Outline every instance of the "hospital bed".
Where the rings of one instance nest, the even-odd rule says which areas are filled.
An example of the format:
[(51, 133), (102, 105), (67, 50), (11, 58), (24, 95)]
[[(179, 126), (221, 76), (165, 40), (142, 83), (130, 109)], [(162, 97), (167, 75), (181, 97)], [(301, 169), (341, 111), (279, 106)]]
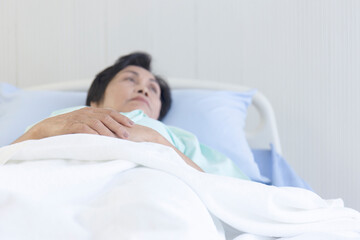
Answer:
[[(281, 147), (274, 112), (267, 98), (258, 90), (233, 84), (174, 78), (169, 80), (173, 93), (173, 108), (164, 120), (166, 124), (182, 127), (199, 135), (199, 140), (232, 157), (252, 181), (199, 173), (185, 165), (168, 148), (152, 144), (134, 143), (105, 137), (80, 134), (76, 136), (62, 136), (6, 146), (17, 137), (9, 135), (16, 131), (9, 125), (22, 123), (15, 135), (19, 135), (27, 126), (48, 116), (52, 111), (65, 107), (82, 104), (91, 80), (79, 80), (31, 87), (23, 90), (5, 84), (1, 86), (0, 109), (2, 113), (0, 123), (1, 138), (0, 163), (6, 163), (0, 170), (0, 214), (0, 238), (19, 239), (25, 236), (36, 239), (145, 239), (329, 239), (359, 239), (360, 225), (360, 214), (353, 209), (344, 208), (341, 200), (324, 200), (309, 190), (309, 186), (296, 174), (281, 156)], [(184, 113), (192, 108), (207, 109), (188, 115)], [(218, 118), (204, 121), (203, 116)], [(229, 110), (224, 104), (234, 104)], [(240, 111), (239, 116), (232, 111)], [(294, 187), (274, 187), (269, 185)], [(15, 227), (23, 231), (14, 231)], [(215, 133), (216, 137), (208, 136)], [(6, 119), (12, 117), (13, 121)]]

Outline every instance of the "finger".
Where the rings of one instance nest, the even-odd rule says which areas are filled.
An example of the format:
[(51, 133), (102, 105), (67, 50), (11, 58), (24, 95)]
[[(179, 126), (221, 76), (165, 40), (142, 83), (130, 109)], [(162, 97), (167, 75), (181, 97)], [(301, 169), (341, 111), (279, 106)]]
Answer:
[(89, 119), (89, 122), (87, 124), (89, 127), (95, 131), (100, 135), (112, 137), (116, 137), (116, 135), (102, 123), (102, 121), (98, 119)]
[(117, 122), (125, 126), (130, 127), (134, 126), (134, 122), (130, 119), (124, 115), (112, 109), (104, 109), (98, 108), (96, 111), (100, 113), (105, 113), (109, 115)]
[(104, 114), (101, 116), (99, 116), (99, 118), (106, 127), (115, 134), (119, 137), (122, 138), (126, 139), (129, 137), (129, 133), (122, 124), (119, 123), (113, 119), (110, 115)]
[[(102, 109), (90, 107), (84, 107), (86, 108), (79, 109), (79, 114), (74, 114), (72, 117), (72, 121), (74, 121), (80, 123), (80, 124), (75, 124), (81, 127), (79, 128), (84, 128), (84, 129), (80, 131), (84, 131), (88, 130), (86, 126), (101, 135), (113, 137), (116, 137), (115, 133), (111, 130), (115, 130), (119, 132), (120, 137), (124, 136), (124, 131), (121, 135), (118, 127), (116, 128), (113, 123), (113, 125), (112, 125), (107, 122), (111, 122), (111, 120), (116, 124), (117, 124), (115, 120), (114, 120), (107, 114), (111, 112), (111, 110)], [(126, 132), (124, 137), (128, 136), (128, 133)], [(84, 124), (85, 126), (81, 126), (81, 124)], [(109, 124), (104, 124), (107, 123)]]
[(111, 111), (109, 115), (116, 121), (121, 124), (128, 127), (131, 127), (135, 125), (135, 123), (130, 119), (124, 115), (119, 113), (115, 111)]
[(99, 135), (99, 133), (87, 125), (85, 124), (76, 124), (79, 126), (76, 126), (75, 131), (74, 129), (73, 133), (81, 133), (92, 134)]

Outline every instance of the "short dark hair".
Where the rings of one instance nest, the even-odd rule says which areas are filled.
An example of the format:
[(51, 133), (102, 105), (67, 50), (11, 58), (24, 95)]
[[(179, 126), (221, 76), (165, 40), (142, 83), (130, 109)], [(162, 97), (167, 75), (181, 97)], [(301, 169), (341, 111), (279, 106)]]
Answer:
[[(119, 72), (128, 66), (132, 65), (140, 67), (145, 69), (151, 72), (151, 57), (149, 54), (142, 52), (135, 52), (130, 54), (120, 57), (112, 66), (108, 67), (99, 73), (97, 74), (90, 87), (87, 94), (86, 105), (89, 106), (91, 102), (99, 103), (103, 100), (106, 88), (110, 82), (115, 76)], [(156, 80), (160, 87), (161, 91), (160, 99), (162, 103), (160, 113), (158, 120), (162, 120), (169, 110), (171, 106), (172, 101), (170, 88), (166, 81), (161, 77), (157, 75), (154, 75)]]

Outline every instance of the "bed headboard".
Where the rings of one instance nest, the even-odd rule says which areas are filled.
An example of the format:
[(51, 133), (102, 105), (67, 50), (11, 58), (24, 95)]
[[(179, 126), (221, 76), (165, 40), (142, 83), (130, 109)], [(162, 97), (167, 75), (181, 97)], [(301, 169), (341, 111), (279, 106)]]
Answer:
[[(248, 142), (251, 148), (260, 149), (268, 149), (270, 143), (274, 145), (278, 153), (282, 153), (278, 131), (273, 109), (269, 101), (261, 92), (257, 91), (253, 98), (252, 105), (249, 107), (245, 130)], [(236, 91), (245, 91), (251, 88), (235, 84), (206, 81), (195, 79), (167, 78), (168, 81), (171, 87), (175, 89), (186, 89), (190, 88), (201, 89), (223, 90)], [(84, 79), (68, 82), (63, 82), (51, 84), (46, 84), (28, 88), (32, 90), (57, 90), (70, 91), (68, 90), (77, 91), (87, 91), (92, 81), (91, 79)]]

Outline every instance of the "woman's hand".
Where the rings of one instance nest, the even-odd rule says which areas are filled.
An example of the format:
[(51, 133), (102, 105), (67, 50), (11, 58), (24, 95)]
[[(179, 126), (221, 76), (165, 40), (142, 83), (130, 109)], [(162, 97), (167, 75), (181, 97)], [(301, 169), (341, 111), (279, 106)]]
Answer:
[(129, 136), (127, 140), (133, 141), (136, 142), (148, 142), (161, 143), (162, 138), (161, 134), (154, 130), (148, 127), (147, 127), (140, 125), (136, 124), (130, 128), (127, 128), (128, 133), (129, 131)]
[(108, 109), (86, 107), (81, 109), (68, 113), (49, 118), (42, 121), (35, 125), (27, 132), (14, 142), (15, 143), (31, 139), (40, 139), (53, 136), (76, 133), (84, 133), (101, 135), (126, 139), (129, 137), (129, 133), (128, 129), (131, 129), (134, 124), (130, 119), (114, 110)]

